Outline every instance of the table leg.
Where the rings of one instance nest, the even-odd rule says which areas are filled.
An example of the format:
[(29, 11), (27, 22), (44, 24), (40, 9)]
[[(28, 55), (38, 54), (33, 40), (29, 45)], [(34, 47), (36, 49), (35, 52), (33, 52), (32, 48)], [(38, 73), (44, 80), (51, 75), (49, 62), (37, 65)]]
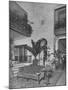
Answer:
[(38, 84), (40, 84), (40, 73), (38, 76)]
[(46, 73), (44, 70), (44, 78), (45, 80)]

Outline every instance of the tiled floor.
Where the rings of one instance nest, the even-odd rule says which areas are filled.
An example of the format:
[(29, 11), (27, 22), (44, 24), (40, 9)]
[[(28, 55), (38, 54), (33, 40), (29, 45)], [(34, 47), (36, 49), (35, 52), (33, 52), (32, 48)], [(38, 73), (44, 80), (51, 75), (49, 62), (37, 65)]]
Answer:
[[(39, 85), (37, 81), (31, 80), (27, 81), (26, 79), (20, 78), (16, 79), (18, 78), (12, 78), (10, 81), (10, 85), (9, 83), (11, 89), (12, 88), (27, 88), (40, 87), (44, 87), (45, 86), (46, 88), (47, 85), (46, 84), (47, 80), (46, 79), (41, 81), (41, 83)], [(65, 85), (65, 71), (61, 70), (56, 70), (53, 74), (52, 78), (50, 80), (50, 84), (48, 86), (52, 86), (61, 85)]]
[(66, 76), (65, 72), (63, 72), (61, 77), (60, 78), (57, 82), (56, 85), (66, 85)]

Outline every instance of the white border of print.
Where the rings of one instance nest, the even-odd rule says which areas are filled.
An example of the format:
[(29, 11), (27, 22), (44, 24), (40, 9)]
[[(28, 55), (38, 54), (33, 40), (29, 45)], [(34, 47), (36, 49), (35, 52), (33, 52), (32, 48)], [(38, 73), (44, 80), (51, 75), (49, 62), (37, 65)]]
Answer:
[[(8, 61), (9, 63), (9, 56), (8, 58), (9, 54), (9, 37), (8, 39), (9, 33), (9, 26), (8, 28), (9, 24), (9, 21), (8, 23), (9, 19), (8, 16), (9, 18), (9, 12), (8, 14), (9, 8), (9, 6), (8, 1), (10, 0), (0, 0), (0, 90), (8, 90), (8, 88), (9, 82), (8, 84), (9, 80), (9, 73), (8, 75), (9, 71), (8, 73), (9, 69), (8, 71), (9, 67), (8, 65), (9, 65)], [(15, 0), (18, 1), (23, 1), (38, 2), (43, 2), (48, 3), (46, 2), (51, 3), (56, 3), (67, 4), (67, 0)], [(49, 87), (35, 88), (29, 88), (29, 90), (31, 89), (31, 90), (35, 89), (36, 90), (42, 90), (40, 89), (46, 90), (44, 89), (52, 90), (50, 89), (54, 90), (61, 89), (63, 90), (68, 88), (68, 86), (58, 86), (54, 87)], [(67, 80), (68, 82), (68, 77)], [(18, 88), (17, 90), (19, 90)], [(67, 32), (68, 34), (68, 31)]]

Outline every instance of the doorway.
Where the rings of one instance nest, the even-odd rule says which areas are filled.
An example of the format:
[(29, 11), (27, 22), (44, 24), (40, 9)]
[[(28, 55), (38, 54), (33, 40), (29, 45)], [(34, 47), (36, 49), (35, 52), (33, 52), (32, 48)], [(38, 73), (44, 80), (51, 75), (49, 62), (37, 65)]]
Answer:
[(58, 43), (58, 47), (59, 51), (60, 51), (66, 54), (66, 38), (62, 39), (59, 39)]
[(62, 52), (63, 53), (63, 57), (62, 62), (63, 70), (65, 68), (66, 71), (66, 38), (63, 39), (59, 39), (58, 44), (58, 50)]

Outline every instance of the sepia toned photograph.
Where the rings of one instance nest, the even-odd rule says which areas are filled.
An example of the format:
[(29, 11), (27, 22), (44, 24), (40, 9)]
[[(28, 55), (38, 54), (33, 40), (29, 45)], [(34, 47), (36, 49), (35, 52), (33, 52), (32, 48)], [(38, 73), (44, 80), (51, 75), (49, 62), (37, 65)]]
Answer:
[(51, 87), (56, 86), (54, 87), (61, 86), (66, 86), (66, 4), (48, 3), (34, 2), (16, 1), (9, 1), (9, 88), (12, 89), (30, 88), (43, 87)]

